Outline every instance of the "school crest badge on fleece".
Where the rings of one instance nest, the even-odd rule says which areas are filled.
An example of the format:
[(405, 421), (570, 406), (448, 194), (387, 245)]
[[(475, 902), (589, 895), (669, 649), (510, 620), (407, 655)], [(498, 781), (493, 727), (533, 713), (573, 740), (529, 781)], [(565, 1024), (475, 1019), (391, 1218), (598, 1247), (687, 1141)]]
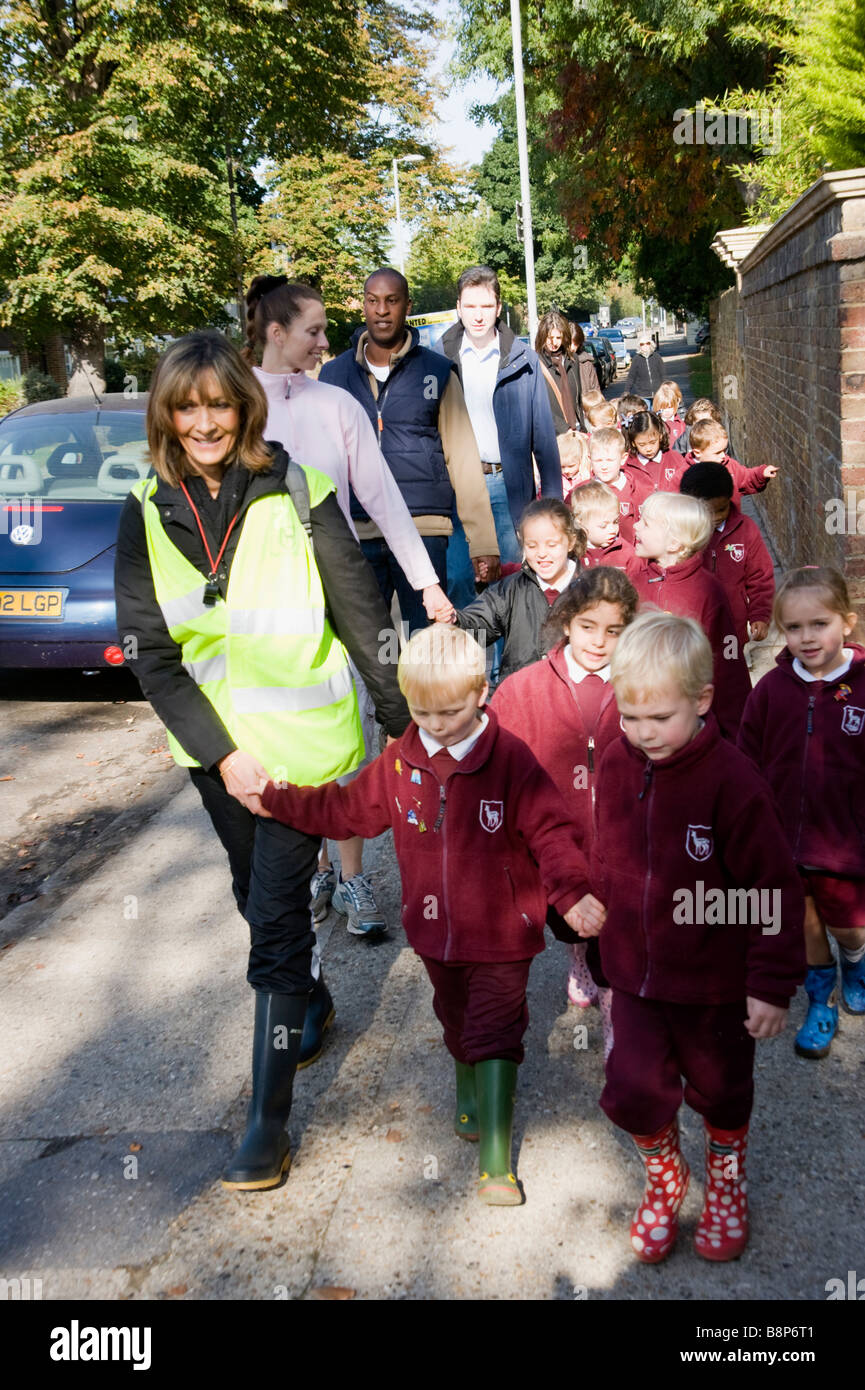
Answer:
[(481, 800), (479, 810), (479, 819), (482, 826), (488, 833), (495, 833), (503, 824), (504, 816), (503, 801)]
[(710, 827), (697, 825), (688, 825), (686, 835), (686, 849), (688, 854), (694, 861), (701, 862), (707, 860), (711, 856), (713, 849), (713, 840)]
[(740, 564), (745, 559), (745, 548), (744, 544), (738, 543), (732, 543), (724, 547), (730, 555), (732, 560)]
[(851, 735), (860, 734), (865, 726), (865, 709), (853, 706), (844, 706), (841, 727), (842, 731)]

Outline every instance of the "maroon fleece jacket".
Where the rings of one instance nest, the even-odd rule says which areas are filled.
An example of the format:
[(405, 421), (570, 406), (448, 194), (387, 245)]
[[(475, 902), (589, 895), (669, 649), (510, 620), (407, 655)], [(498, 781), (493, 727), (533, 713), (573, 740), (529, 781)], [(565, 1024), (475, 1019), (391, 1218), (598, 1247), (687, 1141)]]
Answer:
[(643, 464), (635, 453), (629, 454), (623, 468), (637, 479), (638, 484), (643, 483), (643, 501), (648, 492), (659, 491), (678, 492), (680, 479), (688, 465), (682, 455), (672, 449), (662, 452), (660, 459)]
[[(769, 481), (765, 475), (765, 464), (751, 469), (726, 454), (720, 461), (730, 474), (734, 485), (732, 500), (735, 505), (739, 505), (742, 495), (754, 494), (765, 489)], [(690, 449), (684, 456), (686, 469), (698, 461)]]
[(621, 735), (618, 710), (612, 685), (607, 682), (596, 718), (588, 712), (583, 687), (569, 679), (564, 652), (564, 644), (560, 644), (543, 660), (526, 667), (508, 677), (497, 689), (491, 702), (501, 725), (525, 741), (560, 791), (587, 854), (593, 837), (593, 810), (595, 782), (602, 754), (612, 741)]
[[(613, 987), (639, 997), (693, 1005), (729, 1004), (749, 996), (785, 1008), (805, 974), (802, 887), (767, 784), (746, 757), (721, 738), (711, 713), (697, 736), (673, 756), (653, 763), (621, 737), (607, 749), (601, 764), (596, 801), (596, 833), (592, 854), (592, 891), (608, 908), (599, 940), (602, 971)], [(736, 889), (757, 891), (748, 900), (730, 893)]]
[(621, 472), (626, 481), (623, 489), (611, 488), (619, 499), (620, 525), (620, 538), (633, 545), (634, 541), (634, 523), (640, 513), (643, 502), (652, 490), (648, 479), (634, 473), (623, 466)]
[(701, 551), (686, 560), (664, 569), (654, 561), (643, 560), (640, 569), (630, 576), (641, 598), (641, 612), (648, 604), (677, 615), (695, 618), (703, 627), (712, 648), (714, 660), (714, 687), (713, 710), (724, 736), (735, 742), (743, 709), (751, 689), (750, 679), (729, 602), (719, 581), (705, 569)]
[(582, 565), (587, 568), (601, 566), (613, 567), (624, 571), (629, 578), (640, 568), (641, 562), (637, 556), (631, 543), (620, 535), (604, 547), (587, 546)]
[(261, 800), (274, 817), (308, 833), (343, 839), (358, 835), (372, 839), (391, 826), (402, 883), (402, 918), (408, 941), (419, 954), (443, 961), (475, 962), (523, 960), (541, 952), (548, 901), (563, 915), (588, 892), (588, 863), (559, 792), (524, 741), (499, 725), (495, 711), (488, 709), (489, 725), (467, 754), (441, 782), (413, 724), (346, 787), (331, 783), (318, 788), (268, 785)]
[(776, 666), (759, 681), (748, 698), (739, 734), (739, 747), (753, 760), (771, 785), (794, 858), (798, 864), (845, 876), (865, 877), (865, 647), (847, 642), (855, 654), (849, 671), (830, 683), (804, 681), (796, 674), (788, 647), (777, 656)]
[(747, 622), (771, 621), (775, 589), (773, 563), (758, 527), (752, 519), (746, 516), (733, 504), (723, 531), (714, 530), (702, 554), (705, 568), (719, 580), (729, 600), (741, 648), (748, 641)]

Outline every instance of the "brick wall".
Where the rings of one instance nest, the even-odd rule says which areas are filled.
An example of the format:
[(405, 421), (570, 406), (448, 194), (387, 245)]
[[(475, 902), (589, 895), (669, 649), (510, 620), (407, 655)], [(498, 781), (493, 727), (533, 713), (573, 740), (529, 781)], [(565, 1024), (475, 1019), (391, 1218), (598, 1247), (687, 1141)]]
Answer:
[[(865, 169), (824, 175), (768, 231), (738, 266), (738, 285), (713, 303), (713, 365), (717, 398), (729, 421), (732, 453), (750, 466), (775, 462), (783, 471), (755, 501), (783, 566), (828, 563), (845, 570), (856, 607), (865, 615)], [(737, 399), (725, 398), (724, 381), (731, 377), (737, 382)], [(862, 502), (859, 526), (848, 524)], [(826, 504), (843, 499), (843, 514)]]

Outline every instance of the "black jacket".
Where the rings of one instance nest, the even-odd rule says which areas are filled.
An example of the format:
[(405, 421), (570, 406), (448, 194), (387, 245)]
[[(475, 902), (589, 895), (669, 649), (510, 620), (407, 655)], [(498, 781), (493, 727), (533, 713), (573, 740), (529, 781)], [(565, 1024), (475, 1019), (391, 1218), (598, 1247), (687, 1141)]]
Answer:
[(647, 357), (638, 352), (634, 354), (624, 388), (624, 394), (633, 393), (651, 399), (658, 388), (667, 379), (662, 355), (656, 349)]
[(462, 610), (457, 610), (456, 623), (462, 628), (475, 632), (484, 631), (490, 642), (504, 636), (500, 683), (509, 675), (540, 659), (546, 651), (541, 641), (541, 629), (550, 612), (550, 605), (533, 571), (524, 562), (521, 570), (487, 587), (475, 601)]
[[(120, 645), (130, 647), (129, 665), (158, 716), (191, 757), (209, 770), (237, 746), (214, 708), (181, 663), (181, 647), (171, 638), (156, 599), (140, 501), (130, 494), (121, 515), (116, 552), (115, 585)], [(378, 718), (390, 735), (399, 736), (409, 724), (408, 710), (397, 684), (395, 667), (380, 661), (381, 633), (392, 626), (374, 575), (344, 518), (333, 492), (311, 511), (312, 541), (332, 626), (346, 647), (374, 699)], [(248, 506), (263, 495), (285, 492), (286, 455), (280, 444), (269, 444), (275, 455), (271, 469), (258, 475), (236, 467), (227, 470), (220, 493), (232, 493), (240, 502), (240, 518), (231, 532), (217, 580), (223, 597)], [(165, 531), (181, 553), (207, 578), (210, 568), (195, 520), (182, 491), (159, 481), (152, 499), (159, 511)], [(205, 511), (196, 503), (207, 534), (210, 529)], [(207, 537), (215, 555), (213, 533)]]

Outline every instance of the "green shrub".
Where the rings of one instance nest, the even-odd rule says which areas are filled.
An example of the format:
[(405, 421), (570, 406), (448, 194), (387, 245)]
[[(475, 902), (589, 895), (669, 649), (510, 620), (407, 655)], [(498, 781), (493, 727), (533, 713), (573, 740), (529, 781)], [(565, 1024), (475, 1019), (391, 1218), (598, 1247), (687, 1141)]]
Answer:
[(65, 393), (53, 377), (40, 371), (33, 367), (24, 375), (22, 382), (25, 399), (28, 404), (56, 399), (63, 397)]
[(0, 380), (0, 417), (5, 415), (23, 405), (25, 401), (21, 378), (9, 380)]

